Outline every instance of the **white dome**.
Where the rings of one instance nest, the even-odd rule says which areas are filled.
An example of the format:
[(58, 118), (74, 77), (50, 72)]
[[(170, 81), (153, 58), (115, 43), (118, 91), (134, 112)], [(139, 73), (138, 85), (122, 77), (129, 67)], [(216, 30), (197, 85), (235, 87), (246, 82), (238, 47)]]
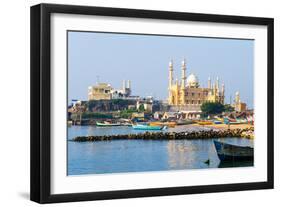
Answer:
[(192, 74), (189, 75), (187, 79), (187, 86), (190, 87), (198, 87), (199, 85), (199, 81), (197, 77), (197, 76), (192, 73)]

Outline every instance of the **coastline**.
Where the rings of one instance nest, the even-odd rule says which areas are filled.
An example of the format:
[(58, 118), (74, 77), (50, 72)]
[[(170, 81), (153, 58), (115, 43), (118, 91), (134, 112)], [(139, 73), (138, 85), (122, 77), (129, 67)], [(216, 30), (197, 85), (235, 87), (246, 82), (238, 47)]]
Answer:
[(147, 131), (143, 133), (139, 134), (123, 134), (111, 135), (89, 136), (79, 136), (75, 137), (72, 141), (78, 142), (97, 141), (104, 141), (117, 140), (126, 139), (130, 140), (134, 139), (147, 140), (163, 140), (186, 139), (201, 139), (224, 138), (233, 137), (250, 138), (254, 138), (254, 127), (251, 125), (244, 124), (243, 129), (238, 125), (235, 127), (228, 129), (228, 125), (218, 127), (214, 126), (203, 126), (210, 130), (191, 131), (171, 132), (157, 132)]
[[(230, 129), (230, 130), (237, 129), (245, 129), (254, 127), (253, 125), (249, 124), (233, 124), (229, 125), (225, 124), (214, 124), (212, 125), (205, 125), (206, 128), (215, 129), (227, 130)], [(195, 124), (192, 125), (195, 126), (199, 126), (201, 125)]]

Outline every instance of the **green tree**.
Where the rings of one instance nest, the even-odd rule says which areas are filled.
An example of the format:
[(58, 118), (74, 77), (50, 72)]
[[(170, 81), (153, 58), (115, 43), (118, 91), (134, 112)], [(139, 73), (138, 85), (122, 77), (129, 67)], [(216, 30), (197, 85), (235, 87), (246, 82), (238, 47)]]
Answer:
[(226, 104), (225, 106), (224, 104), (224, 111), (226, 112), (230, 112), (234, 111), (234, 106), (233, 108), (230, 104)]
[(142, 104), (140, 104), (139, 109), (138, 108), (139, 112), (144, 112), (145, 110), (144, 105)]
[(209, 116), (207, 115), (212, 115), (221, 114), (225, 109), (224, 105), (218, 102), (206, 102), (201, 105), (201, 110), (204, 115)]
[(126, 109), (121, 111), (120, 112), (120, 117), (123, 118), (131, 118), (132, 114), (133, 113), (138, 111), (134, 109)]

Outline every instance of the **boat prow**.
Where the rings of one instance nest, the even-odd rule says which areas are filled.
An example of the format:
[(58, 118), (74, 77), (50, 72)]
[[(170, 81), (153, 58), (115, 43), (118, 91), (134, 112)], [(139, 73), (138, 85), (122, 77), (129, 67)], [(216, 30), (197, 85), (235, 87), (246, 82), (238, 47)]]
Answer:
[(241, 146), (225, 143), (213, 140), (217, 153), (218, 156), (221, 161), (252, 161), (254, 158), (254, 149), (251, 147), (245, 146)]

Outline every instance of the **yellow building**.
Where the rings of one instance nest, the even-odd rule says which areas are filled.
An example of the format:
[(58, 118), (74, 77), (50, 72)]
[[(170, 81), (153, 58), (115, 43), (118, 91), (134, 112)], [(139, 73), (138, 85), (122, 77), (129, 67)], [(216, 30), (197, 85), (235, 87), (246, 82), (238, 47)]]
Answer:
[(235, 97), (234, 103), (233, 106), (235, 110), (235, 111), (240, 112), (245, 111), (247, 110), (247, 106), (246, 103), (241, 102), (240, 96), (239, 92), (236, 92)]
[(130, 96), (131, 92), (131, 81), (129, 80), (126, 82), (124, 79), (122, 89), (114, 89), (110, 84), (106, 83), (98, 83), (97, 85), (91, 86), (88, 87), (88, 100), (105, 100), (118, 99), (127, 98)]
[(213, 85), (209, 77), (208, 86), (204, 88), (205, 87), (200, 87), (199, 81), (196, 75), (192, 73), (187, 77), (186, 74), (186, 63), (183, 59), (181, 66), (181, 80), (179, 81), (176, 79), (174, 82), (174, 76), (173, 74), (174, 70), (172, 61), (170, 61), (169, 66), (169, 85), (168, 90), (169, 94), (168, 99), (168, 104), (172, 107), (179, 109), (177, 110), (196, 111), (200, 111), (200, 108), (203, 102), (219, 102), (224, 104), (225, 88), (224, 84), (219, 85), (219, 77)]
[(111, 98), (111, 94), (112, 88), (110, 84), (104, 83), (100, 83), (95, 86), (90, 86), (88, 89), (88, 100), (110, 100)]

